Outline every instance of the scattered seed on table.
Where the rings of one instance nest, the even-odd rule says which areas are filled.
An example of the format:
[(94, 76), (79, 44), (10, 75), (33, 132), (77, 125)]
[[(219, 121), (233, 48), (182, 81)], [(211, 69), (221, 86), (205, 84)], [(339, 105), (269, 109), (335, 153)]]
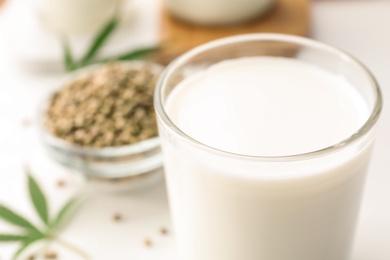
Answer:
[(45, 252), (45, 256), (44, 254), (45, 259), (57, 259), (57, 253), (56, 253), (53, 251), (49, 251)]
[(167, 228), (163, 227), (161, 227), (159, 231), (160, 231), (160, 234), (165, 235), (169, 234), (168, 233), (168, 232)]
[(121, 214), (117, 213), (116, 212), (113, 216), (113, 220), (116, 222), (120, 222), (123, 218)]
[(61, 179), (56, 182), (56, 183), (58, 187), (64, 187), (66, 184), (64, 180)]
[(31, 124), (31, 120), (27, 118), (24, 118), (22, 121), (22, 125), (24, 128), (28, 128)]
[(144, 241), (144, 245), (147, 247), (151, 247), (152, 246), (152, 242), (151, 239), (147, 238), (145, 238)]

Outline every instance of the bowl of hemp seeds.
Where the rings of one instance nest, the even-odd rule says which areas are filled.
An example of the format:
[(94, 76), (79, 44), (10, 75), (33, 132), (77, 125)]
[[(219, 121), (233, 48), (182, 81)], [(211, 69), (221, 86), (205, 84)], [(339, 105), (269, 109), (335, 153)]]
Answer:
[(117, 62), (95, 65), (76, 71), (67, 76), (46, 99), (39, 111), (39, 117), (40, 135), (49, 156), (57, 162), (70, 170), (83, 174), (96, 185), (115, 190), (126, 190), (148, 186), (162, 179), (162, 159), (153, 104), (153, 96), (156, 83), (159, 76), (163, 69), (160, 65), (143, 61), (131, 61), (127, 62)]

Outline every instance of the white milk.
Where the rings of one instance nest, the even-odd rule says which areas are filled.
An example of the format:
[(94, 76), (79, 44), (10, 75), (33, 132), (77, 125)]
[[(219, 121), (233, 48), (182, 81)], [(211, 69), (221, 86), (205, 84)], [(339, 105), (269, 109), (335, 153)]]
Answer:
[[(182, 139), (174, 141), (169, 138), (162, 138), (168, 187), (173, 218), (178, 239), (181, 260), (347, 260), (352, 240), (364, 178), (369, 159), (371, 143), (361, 141), (339, 152), (316, 159), (287, 162), (262, 162), (248, 158), (244, 159), (199, 148)], [(302, 62), (281, 58), (247, 58), (222, 62), (182, 82), (169, 96), (166, 105), (166, 111), (171, 120), (186, 134), (199, 142), (221, 150), (244, 155), (263, 156), (281, 156), (307, 153), (325, 148), (346, 139), (359, 129), (369, 117), (369, 108), (362, 96), (343, 78)], [(170, 135), (160, 128), (161, 135)]]
[(64, 33), (72, 33), (89, 32), (97, 30), (103, 26), (103, 24), (113, 17), (116, 11), (120, 10), (123, 0), (34, 0), (35, 6), (45, 25), (51, 29)]
[(221, 25), (241, 22), (260, 16), (268, 11), (276, 0), (164, 0), (165, 3), (169, 10), (176, 16), (186, 21), (197, 24), (210, 25)]

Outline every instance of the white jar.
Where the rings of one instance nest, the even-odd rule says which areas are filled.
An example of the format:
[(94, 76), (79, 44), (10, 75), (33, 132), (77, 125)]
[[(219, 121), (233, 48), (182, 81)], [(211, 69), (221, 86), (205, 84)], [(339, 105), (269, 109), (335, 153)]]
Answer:
[(93, 30), (95, 30), (103, 25), (107, 20), (111, 18), (121, 5), (122, 0), (35, 0), (37, 10), (39, 15), (45, 26), (49, 27), (51, 29), (58, 31), (70, 33), (79, 32), (87, 32)]
[(220, 25), (237, 23), (254, 18), (263, 14), (272, 6), (274, 0), (165, 0), (166, 6), (174, 16), (191, 23), (205, 25)]

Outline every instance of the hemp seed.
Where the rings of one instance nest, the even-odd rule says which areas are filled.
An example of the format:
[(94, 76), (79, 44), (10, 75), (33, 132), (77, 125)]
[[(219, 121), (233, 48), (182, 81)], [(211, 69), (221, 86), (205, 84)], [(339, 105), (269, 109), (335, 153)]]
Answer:
[(50, 133), (65, 141), (85, 147), (92, 147), (96, 148), (127, 145), (158, 136), (155, 112), (153, 106), (153, 94), (158, 75), (153, 67), (146, 63), (141, 66), (135, 66), (130, 63), (109, 63), (102, 66), (96, 70), (80, 76), (67, 84), (52, 96), (45, 117), (45, 127)]

